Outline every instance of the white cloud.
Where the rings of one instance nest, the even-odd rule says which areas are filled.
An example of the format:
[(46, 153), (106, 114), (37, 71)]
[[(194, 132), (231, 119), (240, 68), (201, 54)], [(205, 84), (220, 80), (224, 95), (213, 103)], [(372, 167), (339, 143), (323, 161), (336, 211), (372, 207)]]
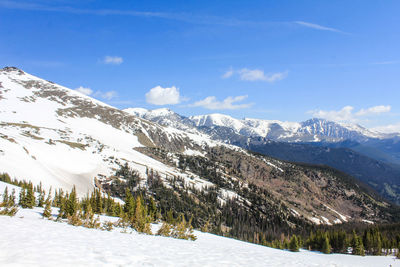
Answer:
[(232, 75), (233, 77), (234, 71), (231, 67), (230, 69), (223, 74), (222, 77), (224, 79), (230, 78)]
[(391, 106), (388, 106), (381, 105), (377, 106), (371, 107), (367, 109), (362, 109), (355, 114), (358, 116), (365, 116), (370, 115), (383, 113), (390, 112), (391, 108)]
[(378, 105), (380, 106), (374, 106), (366, 109), (362, 109), (354, 113), (354, 107), (350, 106), (346, 106), (339, 110), (332, 110), (328, 111), (322, 110), (317, 110), (309, 111), (306, 113), (312, 114), (313, 117), (322, 118), (329, 120), (341, 122), (351, 122), (355, 123), (359, 122), (362, 118), (378, 115), (384, 113), (390, 112), (391, 106)]
[(110, 100), (116, 98), (118, 94), (117, 93), (116, 91), (105, 91), (107, 92), (98, 91), (94, 92), (91, 88), (80, 86), (80, 87), (75, 89), (75, 91), (77, 91), (85, 95), (94, 97), (99, 98), (105, 99), (106, 100)]
[(275, 73), (265, 74), (263, 70), (256, 69), (252, 70), (244, 68), (238, 71), (241, 80), (248, 81), (264, 81), (272, 83), (273, 82), (284, 79), (287, 75), (287, 72), (283, 72)]
[(317, 24), (301, 21), (296, 21), (293, 23), (295, 23), (302, 26), (310, 28), (319, 30), (335, 32), (340, 33), (344, 33), (343, 31), (333, 28), (324, 26)]
[(117, 93), (116, 91), (109, 91), (105, 92), (97, 91), (94, 95), (94, 96), (99, 97), (103, 99), (110, 100), (116, 98), (118, 94)]
[(376, 127), (371, 130), (377, 131), (383, 133), (400, 133), (400, 123), (396, 123), (398, 124), (393, 124), (381, 126)]
[(253, 105), (252, 103), (238, 104), (233, 104), (239, 102), (240, 102), (244, 100), (249, 96), (246, 95), (242, 95), (244, 96), (238, 96), (234, 97), (230, 96), (226, 98), (222, 101), (218, 101), (215, 96), (211, 96), (207, 97), (204, 99), (196, 102), (188, 106), (195, 107), (201, 107), (212, 110), (219, 110), (228, 109), (230, 110), (247, 108), (251, 107)]
[(285, 72), (269, 73), (265, 74), (263, 70), (257, 69), (249, 69), (245, 68), (238, 70), (234, 70), (231, 68), (222, 75), (222, 78), (226, 79), (231, 77), (235, 74), (237, 74), (242, 81), (263, 81), (271, 83), (277, 81), (281, 80), (287, 77), (288, 73), (287, 71)]
[(93, 92), (93, 90), (89, 88), (81, 86), (80, 87), (75, 89), (77, 91), (83, 94), (88, 96), (92, 94)]
[(156, 86), (146, 93), (146, 102), (151, 104), (158, 105), (172, 105), (180, 103), (182, 100), (180, 96), (179, 89), (174, 86), (173, 86), (169, 88), (164, 88), (160, 86)]
[(123, 63), (123, 59), (122, 57), (114, 56), (105, 56), (102, 62), (105, 64), (119, 65)]

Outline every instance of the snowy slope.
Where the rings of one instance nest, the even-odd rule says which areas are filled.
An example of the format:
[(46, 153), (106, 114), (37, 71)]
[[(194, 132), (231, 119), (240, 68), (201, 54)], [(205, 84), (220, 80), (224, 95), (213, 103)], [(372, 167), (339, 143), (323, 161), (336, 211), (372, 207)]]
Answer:
[(36, 208), (32, 210), (20, 210), (15, 217), (0, 216), (0, 227), (2, 231), (0, 238), (0, 266), (7, 266), (353, 266), (373, 267), (378, 266), (400, 266), (400, 260), (396, 260), (393, 256), (357, 256), (338, 254), (325, 255), (317, 252), (302, 251), (297, 253), (289, 252), (195, 231), (197, 241), (189, 241), (163, 237), (139, 234), (135, 232), (129, 233), (120, 233), (121, 229), (116, 229), (110, 232), (73, 226), (66, 224), (41, 219), (42, 209)]
[[(44, 188), (63, 188), (69, 191), (74, 184), (80, 196), (84, 195), (95, 187), (96, 180), (101, 180), (97, 185), (107, 183), (107, 177), (114, 175), (119, 166), (127, 164), (132, 168), (137, 170), (142, 179), (140, 183), (142, 188), (146, 186), (147, 179), (146, 170), (151, 169), (158, 173), (166, 186), (171, 186), (170, 179), (177, 177), (184, 179), (181, 187), (193, 188), (202, 191), (213, 186), (212, 180), (198, 170), (187, 168), (183, 170), (178, 168), (179, 159), (182, 154), (204, 156), (208, 153), (218, 156), (221, 178), (227, 182), (227, 189), (220, 188), (218, 194), (218, 203), (223, 203), (230, 198), (238, 198), (242, 204), (249, 200), (239, 198), (232, 183), (241, 178), (241, 186), (246, 187), (249, 181), (256, 178), (280, 200), (285, 202), (306, 218), (323, 216), (334, 222), (338, 215), (330, 211), (291, 206), (292, 194), (297, 188), (297, 184), (290, 184), (283, 173), (295, 167), (274, 159), (260, 159), (242, 149), (211, 140), (208, 135), (199, 133), (198, 129), (188, 130), (180, 130), (172, 124), (160, 125), (117, 109), (74, 91), (25, 73), (15, 68), (5, 68), (0, 71), (0, 172), (7, 172), (13, 178), (30, 180), (35, 184), (42, 182)], [(155, 118), (167, 118), (167, 122), (174, 118), (176, 123), (187, 127), (185, 118), (167, 109), (148, 111), (142, 109), (134, 111), (143, 116), (148, 113)], [(357, 220), (360, 207), (359, 202), (349, 203), (342, 209), (338, 203), (331, 207)], [(312, 192), (320, 195), (317, 200), (324, 204), (329, 204), (323, 195), (320, 186), (301, 168), (305, 183), (315, 185)], [(232, 158), (241, 172), (242, 178), (230, 172)], [(275, 177), (279, 183), (266, 179), (269, 175)], [(158, 150), (153, 147), (167, 155), (163, 158), (156, 154)], [(327, 173), (317, 175), (322, 180), (326, 178)], [(260, 165), (260, 170), (253, 169), (252, 165)], [(303, 194), (304, 201), (309, 198), (309, 194)], [(275, 201), (269, 200), (268, 205), (275, 205)], [(242, 164), (248, 164), (247, 168), (239, 168)], [(297, 125), (286, 124), (288, 129)], [(205, 158), (206, 163), (210, 163), (211, 158)], [(375, 220), (375, 218), (363, 217), (363, 219)], [(255, 123), (247, 119), (248, 124)], [(369, 210), (368, 206), (361, 207)], [(318, 223), (325, 223), (319, 219)]]
[(112, 175), (118, 166), (127, 162), (140, 173), (144, 175), (147, 166), (161, 173), (177, 174), (176, 170), (139, 152), (135, 148), (146, 146), (153, 146), (166, 147), (170, 150), (191, 153), (203, 147), (218, 144), (205, 136), (187, 133), (171, 128), (165, 128), (150, 122), (140, 119), (80, 93), (33, 76), (15, 68), (5, 68), (0, 70), (0, 172), (8, 172), (13, 178), (30, 180), (35, 184), (42, 182), (45, 187), (61, 188), (70, 189), (73, 185), (77, 186), (78, 193), (85, 194), (94, 187), (94, 178)]
[(196, 129), (194, 124), (191, 120), (176, 113), (169, 109), (165, 108), (150, 110), (145, 109), (141, 108), (130, 108), (122, 110), (132, 115), (148, 120), (155, 122), (161, 125), (177, 129), (197, 135), (201, 135), (201, 133)]

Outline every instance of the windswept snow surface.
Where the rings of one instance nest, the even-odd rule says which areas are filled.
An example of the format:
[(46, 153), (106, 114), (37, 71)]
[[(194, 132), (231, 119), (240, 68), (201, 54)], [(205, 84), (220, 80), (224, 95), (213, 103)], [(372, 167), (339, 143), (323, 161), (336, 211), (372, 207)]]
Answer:
[(32, 210), (24, 209), (19, 211), (15, 217), (0, 216), (0, 227), (2, 231), (0, 237), (0, 266), (193, 266), (334, 266), (394, 266), (400, 266), (400, 260), (396, 260), (393, 256), (357, 256), (337, 254), (326, 255), (315, 252), (303, 251), (296, 253), (275, 249), (195, 231), (197, 241), (189, 241), (163, 237), (139, 234), (135, 232), (129, 233), (121, 233), (119, 228), (110, 232), (73, 226), (63, 223), (54, 222), (41, 218), (42, 208), (37, 208)]

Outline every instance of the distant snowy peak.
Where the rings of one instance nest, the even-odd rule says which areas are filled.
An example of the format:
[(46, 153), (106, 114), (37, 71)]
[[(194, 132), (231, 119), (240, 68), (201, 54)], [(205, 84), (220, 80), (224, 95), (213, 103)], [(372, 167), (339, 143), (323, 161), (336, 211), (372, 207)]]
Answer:
[(274, 121), (270, 121), (254, 119), (236, 119), (230, 116), (222, 114), (211, 114), (207, 115), (192, 116), (188, 118), (193, 121), (196, 126), (201, 127), (214, 127), (216, 126), (221, 127), (228, 128), (234, 131), (235, 133), (250, 137), (258, 136), (265, 137), (270, 133), (272, 128), (277, 127), (282, 128), (282, 122)]
[[(241, 119), (237, 119), (227, 115), (215, 113), (213, 114), (191, 116), (187, 118), (175, 113), (168, 109), (151, 110), (135, 109), (129, 109), (131, 114), (165, 125), (187, 130), (195, 127), (204, 132), (210, 132), (206, 129), (213, 129), (213, 138), (228, 141), (227, 129), (233, 133), (247, 137), (260, 137), (278, 141), (298, 142), (339, 141), (348, 139), (356, 141), (364, 141), (370, 138), (390, 138), (390, 136), (367, 129), (359, 125), (346, 123), (339, 123), (325, 120), (325, 119), (314, 118), (303, 122), (286, 122), (275, 120), (267, 120), (247, 118)], [(221, 138), (218, 138), (218, 132), (221, 132)]]
[(124, 111), (130, 114), (138, 117), (142, 117), (146, 115), (149, 111), (149, 110), (142, 108), (128, 108), (123, 110)]
[(299, 132), (312, 135), (316, 135), (324, 137), (343, 140), (348, 139), (358, 141), (362, 141), (368, 138), (385, 138), (387, 135), (375, 132), (374, 132), (356, 124), (344, 123), (339, 123), (325, 120), (325, 119), (314, 118), (301, 123), (301, 127), (299, 130)]
[(178, 114), (167, 108), (163, 108), (151, 110), (149, 110), (142, 108), (130, 108), (122, 110), (123, 111), (135, 116), (148, 120), (155, 122), (161, 125), (174, 128), (196, 134), (200, 134), (196, 129), (193, 122), (187, 118)]
[(142, 108), (128, 108), (123, 110), (124, 111), (132, 115), (147, 119), (150, 119), (158, 117), (162, 117), (181, 116), (167, 108), (163, 108), (151, 110), (146, 109)]
[(227, 115), (215, 113), (215, 114), (204, 115), (192, 116), (188, 118), (193, 121), (197, 127), (205, 126), (209, 127), (212, 126), (222, 126), (231, 128), (237, 131), (239, 131), (245, 126), (244, 123), (240, 120)]

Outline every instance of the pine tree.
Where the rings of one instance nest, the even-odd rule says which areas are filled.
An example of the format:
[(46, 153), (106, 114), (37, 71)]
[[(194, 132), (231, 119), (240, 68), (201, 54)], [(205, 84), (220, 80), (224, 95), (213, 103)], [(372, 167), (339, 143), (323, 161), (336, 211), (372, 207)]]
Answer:
[(157, 232), (157, 235), (164, 236), (168, 237), (172, 235), (171, 234), (172, 225), (168, 224), (167, 222), (163, 222), (162, 226), (161, 227)]
[(19, 204), (22, 208), (26, 208), (26, 192), (25, 188), (21, 188), (19, 196)]
[(33, 184), (31, 183), (29, 183), (27, 190), (27, 192), (25, 196), (25, 207), (28, 208), (32, 209), (36, 204), (36, 201), (33, 188)]
[(188, 237), (186, 235), (186, 222), (185, 218), (183, 214), (181, 214), (180, 218), (180, 222), (176, 224), (176, 225), (174, 228), (171, 236), (175, 237), (173, 238), (184, 239), (188, 239)]
[(152, 234), (151, 232), (150, 223), (151, 219), (148, 217), (146, 208), (143, 204), (142, 202), (142, 198), (139, 196), (137, 196), (136, 201), (135, 213), (132, 219), (131, 218), (132, 222), (131, 224), (132, 228), (133, 228), (139, 232), (145, 233), (148, 234)]
[(100, 214), (104, 211), (103, 210), (102, 199), (100, 190), (96, 189), (95, 192), (95, 203), (94, 212)]
[(169, 210), (168, 211), (166, 215), (166, 222), (172, 225), (176, 225), (174, 224), (176, 223), (173, 215), (173, 211), (171, 209)]
[(48, 196), (44, 203), (45, 205), (43, 213), (43, 218), (46, 218), (51, 219), (52, 215), (51, 210), (52, 212), (51, 207), (51, 197), (50, 195), (51, 191), (50, 191)]
[(285, 238), (283, 241), (283, 245), (282, 243), (283, 249), (289, 249), (289, 241)]
[(67, 216), (71, 216), (75, 215), (78, 210), (79, 203), (78, 203), (77, 199), (75, 186), (74, 186), (70, 193), (67, 202), (66, 200), (66, 205), (65, 209)]
[(157, 218), (157, 207), (155, 202), (153, 198), (154, 197), (150, 197), (150, 202), (148, 208), (148, 214), (154, 222)]
[(86, 211), (84, 217), (83, 225), (88, 228), (99, 228), (100, 226), (100, 221), (98, 217), (96, 218), (94, 218), (94, 213), (93, 213), (91, 205), (89, 201), (87, 202)]
[(16, 202), (15, 189), (13, 189), (11, 194), (9, 198), (9, 205), (11, 206), (15, 206), (16, 204)]
[(66, 205), (66, 197), (65, 197), (61, 194), (59, 194), (58, 204), (59, 210), (58, 216), (57, 217), (57, 221), (67, 218)]
[(129, 189), (127, 188), (126, 187), (125, 194), (125, 199), (124, 212), (129, 216), (127, 217), (132, 217), (135, 211), (135, 201)]
[(352, 254), (356, 255), (360, 255), (364, 256), (365, 254), (365, 252), (362, 240), (355, 232), (353, 229), (352, 246), (352, 250), (353, 248)]
[(322, 247), (322, 252), (326, 254), (330, 254), (331, 252), (331, 248), (328, 237), (326, 236), (325, 236)]
[(201, 231), (204, 232), (209, 232), (210, 231), (209, 227), (210, 229), (210, 223), (209, 218), (203, 226), (202, 225)]
[(38, 207), (43, 207), (43, 206), (45, 203), (45, 195), (44, 191), (39, 191), (40, 193), (38, 199)]
[(119, 203), (115, 203), (115, 205), (113, 205), (113, 215), (114, 213), (113, 217), (114, 216), (120, 217), (122, 208), (121, 209), (121, 205)]
[(299, 244), (298, 239), (296, 235), (292, 235), (292, 236), (289, 243), (289, 250), (293, 252), (298, 252), (300, 247)]
[(374, 228), (372, 232), (373, 246), (373, 254), (376, 255), (381, 255), (382, 253), (382, 244), (381, 235), (378, 228)]
[(3, 203), (2, 203), (4, 206), (8, 206), (9, 204), (9, 198), (8, 191), (8, 187), (6, 187), (3, 194)]
[(346, 234), (344, 231), (339, 231), (338, 236), (338, 243), (337, 252), (341, 253), (345, 253), (347, 250), (348, 244)]

